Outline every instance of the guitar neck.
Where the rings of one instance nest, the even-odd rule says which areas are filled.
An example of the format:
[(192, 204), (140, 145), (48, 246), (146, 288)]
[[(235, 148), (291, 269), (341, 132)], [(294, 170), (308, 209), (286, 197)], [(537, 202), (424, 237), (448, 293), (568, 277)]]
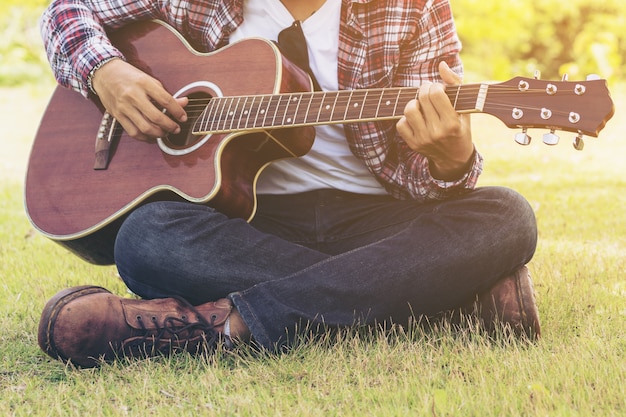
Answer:
[[(346, 90), (331, 92), (301, 92), (282, 94), (225, 97), (213, 97), (194, 124), (193, 133), (198, 134), (226, 133), (236, 131), (266, 129), (270, 128), (311, 126), (329, 124), (399, 119), (402, 115), (407, 103), (418, 96), (419, 88), (398, 87), (392, 88), (353, 90)], [(446, 93), (454, 107), (459, 113), (482, 112), (488, 91), (488, 84), (467, 84), (447, 88)]]

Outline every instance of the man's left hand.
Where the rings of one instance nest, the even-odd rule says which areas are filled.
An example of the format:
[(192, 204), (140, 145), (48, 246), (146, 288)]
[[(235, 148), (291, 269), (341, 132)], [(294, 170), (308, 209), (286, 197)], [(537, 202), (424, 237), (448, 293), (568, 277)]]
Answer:
[(473, 161), (474, 145), (472, 141), (470, 115), (457, 113), (445, 92), (446, 85), (459, 85), (462, 80), (445, 62), (441, 62), (439, 66), (440, 74), (445, 84), (435, 83), (424, 83), (419, 90), (418, 98), (410, 101), (404, 109), (404, 116), (397, 122), (397, 131), (410, 147), (428, 158), (430, 172), (433, 177), (441, 180), (450, 181), (461, 178), (467, 171)]

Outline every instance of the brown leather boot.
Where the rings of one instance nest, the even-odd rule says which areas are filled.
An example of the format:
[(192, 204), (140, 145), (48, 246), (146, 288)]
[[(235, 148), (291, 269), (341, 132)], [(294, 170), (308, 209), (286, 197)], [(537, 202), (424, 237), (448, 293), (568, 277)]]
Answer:
[(182, 350), (194, 353), (206, 349), (213, 349), (221, 339), (229, 343), (231, 339), (223, 335), (225, 322), (233, 310), (232, 303), (227, 298), (194, 307), (184, 300), (177, 298), (142, 300), (123, 298), (115, 295), (103, 288), (95, 286), (80, 286), (61, 291), (48, 301), (43, 311), (39, 325), (38, 340), (40, 348), (53, 358), (71, 362), (78, 366), (89, 367), (97, 366), (101, 361), (110, 361), (120, 357), (148, 357)]
[(499, 324), (505, 332), (511, 332), (517, 336), (526, 337), (530, 340), (535, 340), (540, 337), (541, 333), (538, 309), (536, 303), (532, 281), (526, 266), (522, 266), (513, 274), (500, 280), (488, 291), (479, 295), (474, 305), (474, 313), (478, 315), (484, 328), (490, 332), (494, 332)]

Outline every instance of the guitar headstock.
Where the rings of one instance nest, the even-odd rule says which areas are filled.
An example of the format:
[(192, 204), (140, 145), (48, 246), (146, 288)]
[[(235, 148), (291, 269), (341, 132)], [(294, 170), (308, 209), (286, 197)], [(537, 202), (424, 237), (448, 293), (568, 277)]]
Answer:
[(577, 133), (574, 145), (577, 149), (582, 149), (582, 136), (586, 135), (596, 137), (614, 113), (614, 105), (605, 79), (589, 79), (585, 81), (565, 81), (549, 81), (532, 78), (516, 77), (508, 81), (489, 85), (484, 105), (483, 111), (498, 118), (510, 128), (523, 128), (522, 133), (516, 134), (516, 141), (524, 145), (530, 143), (530, 137), (525, 133), (528, 128), (547, 128), (551, 132), (544, 135), (544, 142), (551, 145), (557, 144), (558, 140), (555, 129)]

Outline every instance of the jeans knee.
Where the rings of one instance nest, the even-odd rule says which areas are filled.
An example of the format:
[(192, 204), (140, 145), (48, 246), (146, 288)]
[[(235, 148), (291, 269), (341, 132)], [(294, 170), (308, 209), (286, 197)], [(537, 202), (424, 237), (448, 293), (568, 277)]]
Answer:
[(162, 288), (175, 276), (185, 275), (182, 271), (189, 271), (189, 263), (198, 263), (199, 253), (207, 257), (212, 252), (203, 245), (209, 237), (218, 233), (228, 218), (210, 207), (186, 202), (162, 201), (143, 205), (131, 213), (123, 223), (117, 235), (114, 251), (115, 261), (121, 277), (127, 282), (158, 284)]
[(498, 187), (496, 188), (501, 194), (501, 198), (504, 205), (506, 205), (506, 212), (510, 218), (520, 225), (520, 227), (530, 230), (536, 230), (537, 225), (534, 211), (526, 198), (518, 192), (512, 189), (503, 187)]
[(524, 248), (527, 253), (533, 253), (536, 247), (538, 231), (537, 230), (537, 223), (534, 211), (526, 198), (518, 192), (512, 189), (504, 187), (487, 187), (483, 189), (488, 196), (488, 199), (494, 201), (497, 206), (497, 210), (500, 223), (500, 228), (520, 245), (520, 249)]

